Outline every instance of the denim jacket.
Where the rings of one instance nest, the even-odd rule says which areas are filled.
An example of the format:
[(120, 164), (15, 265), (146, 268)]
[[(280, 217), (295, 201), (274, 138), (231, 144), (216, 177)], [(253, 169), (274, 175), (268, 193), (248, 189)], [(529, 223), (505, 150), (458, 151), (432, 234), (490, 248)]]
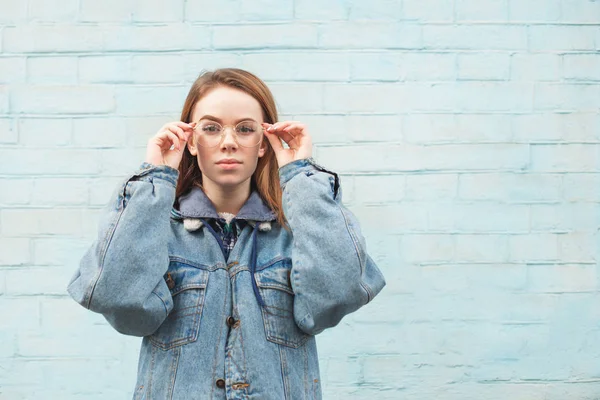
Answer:
[(282, 227), (257, 193), (253, 192), (236, 217), (246, 222), (227, 260), (219, 238), (206, 219), (218, 217), (214, 207), (201, 189), (195, 189), (179, 199), (179, 209), (173, 208), (178, 171), (166, 166), (146, 164), (120, 186), (100, 219), (98, 237), (82, 258), (80, 265), (68, 286), (69, 295), (85, 308), (100, 313), (120, 333), (142, 337), (134, 399), (158, 400), (175, 399), (321, 399), (321, 389), (315, 335), (338, 324), (343, 317), (371, 301), (385, 285), (384, 277), (366, 251), (365, 242), (356, 219), (342, 204), (338, 175), (320, 168), (311, 158), (287, 164), (279, 170), (283, 193), (282, 202), (289, 229)]

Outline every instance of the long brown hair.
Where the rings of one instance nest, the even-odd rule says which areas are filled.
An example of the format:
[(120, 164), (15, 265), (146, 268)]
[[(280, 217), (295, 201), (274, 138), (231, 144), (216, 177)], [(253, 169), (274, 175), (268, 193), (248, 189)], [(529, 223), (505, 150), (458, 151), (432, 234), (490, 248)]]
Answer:
[[(181, 115), (181, 122), (191, 123), (192, 114), (194, 107), (199, 100), (211, 90), (220, 86), (235, 88), (248, 94), (258, 101), (262, 109), (264, 121), (271, 124), (277, 122), (278, 118), (276, 106), (272, 93), (263, 81), (253, 74), (244, 70), (232, 68), (225, 68), (202, 73), (193, 84), (186, 98)], [(266, 152), (258, 161), (256, 169), (252, 177), (252, 183), (263, 200), (276, 215), (277, 220), (282, 226), (286, 226), (282, 206), (282, 194), (279, 179), (278, 166), (275, 154), (268, 140), (264, 138), (266, 145)], [(176, 188), (176, 199), (190, 191), (194, 185), (202, 188), (202, 175), (196, 157), (192, 155), (186, 147), (179, 167), (179, 177)]]

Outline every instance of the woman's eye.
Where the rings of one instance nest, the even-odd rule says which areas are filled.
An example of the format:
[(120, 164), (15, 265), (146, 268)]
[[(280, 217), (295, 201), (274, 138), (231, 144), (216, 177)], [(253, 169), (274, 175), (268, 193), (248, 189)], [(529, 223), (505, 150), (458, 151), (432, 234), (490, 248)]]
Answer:
[(238, 127), (238, 132), (241, 133), (254, 133), (255, 131), (255, 129), (251, 126), (244, 126), (244, 125)]
[(206, 125), (202, 127), (202, 130), (205, 132), (213, 133), (215, 132), (219, 132), (221, 128), (216, 125)]

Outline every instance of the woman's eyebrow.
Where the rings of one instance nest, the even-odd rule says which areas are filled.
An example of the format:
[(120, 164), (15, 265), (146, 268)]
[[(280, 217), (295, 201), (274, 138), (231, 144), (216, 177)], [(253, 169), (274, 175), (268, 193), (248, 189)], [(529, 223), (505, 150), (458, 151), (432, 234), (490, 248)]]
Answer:
[[(205, 115), (200, 118), (197, 120), (201, 120), (208, 119), (217, 122), (222, 123), (222, 121), (220, 118), (212, 116), (213, 115)], [(250, 117), (244, 117), (246, 118), (237, 119), (239, 120), (235, 121), (236, 124), (243, 121), (251, 120), (256, 122), (256, 120)]]

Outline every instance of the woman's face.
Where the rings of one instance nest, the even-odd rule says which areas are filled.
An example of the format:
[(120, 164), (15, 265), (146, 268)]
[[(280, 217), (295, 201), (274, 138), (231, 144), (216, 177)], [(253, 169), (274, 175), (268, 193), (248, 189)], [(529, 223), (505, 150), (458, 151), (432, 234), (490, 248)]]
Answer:
[(192, 122), (204, 121), (206, 123), (215, 122), (224, 127), (228, 126), (225, 130), (225, 137), (220, 144), (215, 147), (203, 147), (198, 144), (200, 132), (200, 123), (196, 127), (192, 140), (188, 144), (188, 148), (191, 154), (197, 157), (199, 166), (202, 172), (204, 185), (209, 184), (208, 180), (220, 187), (231, 189), (239, 185), (248, 183), (256, 168), (259, 157), (263, 156), (265, 152), (266, 141), (264, 137), (260, 144), (253, 147), (243, 147), (235, 141), (233, 127), (243, 121), (254, 121), (260, 124), (263, 120), (261, 106), (257, 100), (243, 91), (228, 87), (217, 87), (209, 92), (195, 104), (192, 114)]

